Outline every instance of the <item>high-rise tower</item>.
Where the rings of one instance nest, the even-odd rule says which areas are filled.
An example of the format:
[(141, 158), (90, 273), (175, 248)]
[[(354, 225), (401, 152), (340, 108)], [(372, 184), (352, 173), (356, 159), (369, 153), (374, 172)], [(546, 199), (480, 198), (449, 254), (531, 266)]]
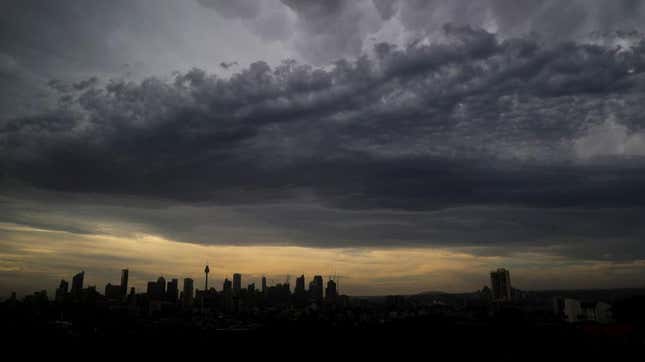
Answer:
[(193, 279), (189, 278), (185, 278), (183, 284), (183, 294), (182, 292), (183, 301), (182, 301), (185, 307), (191, 307), (193, 303)]
[(323, 298), (323, 280), (322, 276), (318, 275), (316, 275), (310, 283), (309, 287), (309, 291), (310, 297), (313, 301), (317, 302), (321, 302)]
[(235, 273), (233, 276), (233, 290), (234, 294), (239, 294), (240, 290), (241, 290), (242, 280), (242, 275), (239, 273)]
[(210, 271), (208, 263), (205, 267), (204, 271), (205, 275), (205, 285), (204, 290), (207, 291), (208, 289), (208, 275)]
[(71, 293), (76, 297), (80, 295), (82, 288), (83, 290), (84, 275), (84, 271), (81, 271), (81, 272), (73, 276), (72, 281)]
[(331, 279), (329, 279), (327, 283), (327, 285), (325, 295), (325, 299), (329, 302), (333, 303), (336, 302), (338, 296), (337, 289), (337, 285), (335, 281)]
[(509, 271), (503, 268), (498, 269), (490, 273), (492, 294), (493, 294), (493, 299), (497, 301), (510, 301), (512, 297), (512, 290)]
[(121, 288), (121, 293), (123, 297), (125, 297), (127, 293), (128, 289), (128, 276), (129, 272), (128, 269), (122, 269), (121, 278), (121, 282), (120, 286)]

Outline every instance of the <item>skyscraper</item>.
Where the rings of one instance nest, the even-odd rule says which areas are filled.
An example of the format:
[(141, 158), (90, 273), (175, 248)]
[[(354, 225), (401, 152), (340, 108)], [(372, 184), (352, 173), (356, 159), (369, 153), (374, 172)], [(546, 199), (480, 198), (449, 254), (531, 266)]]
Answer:
[(162, 295), (165, 295), (166, 289), (166, 281), (164, 277), (162, 276), (160, 276), (157, 281), (158, 287)]
[(327, 283), (327, 285), (325, 293), (325, 297), (326, 301), (331, 302), (335, 302), (337, 298), (337, 288), (336, 283), (334, 280), (330, 279)]
[(305, 293), (305, 279), (304, 275), (299, 276), (301, 277), (296, 278), (296, 283), (294, 291), (294, 293), (299, 294)]
[(166, 298), (169, 302), (174, 303), (178, 302), (177, 301), (178, 295), (179, 294), (178, 287), (178, 279), (173, 279), (167, 283)]
[(232, 285), (231, 281), (227, 278), (226, 277), (223, 283), (222, 291), (225, 293), (230, 293), (232, 289)]
[(267, 281), (265, 276), (263, 276), (261, 281), (261, 285), (262, 291), (263, 294), (267, 292)]
[(183, 298), (183, 305), (186, 307), (191, 307), (193, 303), (193, 279), (189, 278), (185, 278), (183, 284), (183, 293), (182, 291)]
[(120, 285), (113, 285), (109, 283), (105, 286), (105, 290), (104, 293), (105, 297), (111, 300), (118, 300), (123, 298), (122, 291), (122, 289)]
[(61, 280), (59, 286), (56, 290), (55, 297), (56, 301), (60, 301), (64, 300), (66, 295), (67, 295), (69, 286), (68, 282), (65, 280)]
[(79, 296), (83, 288), (84, 278), (84, 271), (81, 271), (81, 272), (73, 276), (72, 283), (71, 294), (75, 296)]
[(490, 273), (492, 293), (493, 295), (493, 300), (498, 301), (511, 301), (511, 286), (510, 275), (509, 271), (503, 268), (498, 269)]
[(322, 301), (323, 297), (323, 280), (322, 276), (318, 275), (316, 275), (313, 279), (309, 286), (309, 291), (310, 297), (314, 302), (318, 302)]
[(242, 283), (242, 275), (238, 273), (235, 273), (233, 276), (233, 291), (236, 295), (237, 294), (240, 292)]
[(164, 300), (166, 297), (166, 281), (164, 277), (160, 276), (156, 282), (152, 281), (148, 282), (147, 287), (147, 294), (151, 300)]
[(121, 274), (121, 283), (120, 281), (121, 293), (123, 297), (125, 297), (127, 293), (128, 289), (128, 276), (129, 272), (128, 269), (122, 269)]

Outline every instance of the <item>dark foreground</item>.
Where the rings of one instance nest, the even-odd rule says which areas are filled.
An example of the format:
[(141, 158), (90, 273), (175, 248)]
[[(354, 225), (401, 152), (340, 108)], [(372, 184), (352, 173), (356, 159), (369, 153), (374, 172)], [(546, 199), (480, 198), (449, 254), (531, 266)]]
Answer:
[(429, 355), (441, 350), (456, 353), (479, 354), (483, 357), (506, 357), (545, 354), (561, 351), (576, 355), (603, 353), (617, 354), (629, 350), (645, 350), (645, 331), (642, 310), (645, 306), (645, 297), (632, 297), (616, 305), (617, 319), (609, 323), (586, 322), (568, 323), (553, 316), (547, 311), (516, 304), (457, 307), (444, 304), (409, 304), (394, 306), (367, 302), (346, 307), (330, 306), (296, 308), (292, 307), (270, 307), (238, 312), (226, 312), (196, 308), (190, 310), (169, 308), (146, 314), (117, 305), (63, 304), (49, 301), (38, 304), (22, 302), (1, 305), (2, 339), (4, 346), (15, 347), (25, 345), (38, 346), (41, 352), (57, 348), (85, 348), (105, 352), (128, 346), (153, 353), (170, 353), (218, 351), (238, 351), (243, 354), (282, 350), (289, 355), (297, 349), (307, 350), (314, 356), (342, 350), (357, 353), (408, 353), (416, 350)]

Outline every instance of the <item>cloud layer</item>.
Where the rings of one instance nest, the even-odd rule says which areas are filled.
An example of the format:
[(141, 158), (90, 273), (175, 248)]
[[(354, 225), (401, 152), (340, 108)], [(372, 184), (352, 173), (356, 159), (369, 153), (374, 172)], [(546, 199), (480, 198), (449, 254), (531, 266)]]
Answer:
[[(482, 257), (509, 257), (522, 252), (579, 262), (636, 263), (645, 258), (643, 235), (645, 164), (645, 39), (641, 33), (645, 8), (639, 1), (381, 1), (200, 1), (99, 5), (93, 2), (64, 1), (54, 10), (29, 1), (11, 6), (0, 17), (0, 106), (0, 223), (81, 235), (105, 235), (127, 238), (143, 234), (196, 244), (330, 248), (444, 248)], [(5, 232), (8, 241), (18, 238), (18, 230)], [(185, 21), (169, 21), (179, 14)]]
[[(487, 31), (449, 26), (445, 28), (446, 43), (414, 44), (402, 49), (386, 43), (377, 44), (374, 56), (340, 61), (327, 70), (287, 61), (275, 68), (258, 61), (227, 79), (197, 69), (177, 74), (171, 81), (150, 77), (140, 82), (116, 80), (100, 83), (94, 78), (73, 84), (51, 83), (60, 95), (60, 106), (52, 112), (8, 121), (1, 124), (2, 167), (6, 178), (53, 190), (145, 195), (180, 200), (205, 200), (217, 203), (239, 203), (281, 199), (305, 189), (326, 204), (347, 208), (427, 209), (476, 204), (504, 204), (547, 207), (560, 206), (643, 206), (644, 196), (639, 187), (642, 180), (640, 142), (645, 44), (620, 51), (597, 45), (566, 43), (550, 46), (526, 38), (500, 39)], [(602, 147), (603, 128), (609, 118), (620, 119), (618, 133)]]

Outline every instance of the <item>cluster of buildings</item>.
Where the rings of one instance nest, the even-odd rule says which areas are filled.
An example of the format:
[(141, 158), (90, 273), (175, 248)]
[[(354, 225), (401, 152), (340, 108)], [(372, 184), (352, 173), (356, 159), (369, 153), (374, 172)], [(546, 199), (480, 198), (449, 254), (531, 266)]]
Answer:
[(556, 297), (554, 300), (554, 313), (561, 318), (561, 319), (571, 323), (580, 322), (588, 322), (609, 323), (613, 321), (611, 306), (610, 304), (598, 301), (581, 301), (576, 299)]
[[(301, 308), (310, 306), (316, 308), (321, 307), (349, 305), (349, 298), (338, 293), (337, 279), (331, 277), (325, 282), (322, 276), (316, 275), (307, 284), (304, 275), (297, 277), (292, 291), (288, 276), (286, 282), (268, 286), (266, 277), (261, 277), (261, 285), (257, 289), (255, 283), (250, 283), (244, 287), (242, 274), (238, 273), (233, 274), (232, 280), (225, 278), (220, 291), (208, 284), (209, 266), (204, 268), (204, 285), (202, 290), (196, 289), (193, 278), (184, 278), (181, 290), (178, 279), (166, 280), (162, 275), (156, 280), (147, 282), (145, 293), (136, 294), (134, 286), (128, 289), (129, 270), (124, 268), (121, 272), (120, 285), (106, 284), (103, 296), (92, 286), (84, 287), (85, 273), (82, 271), (72, 277), (71, 283), (62, 279), (55, 293), (55, 301), (92, 302), (103, 301), (113, 304), (126, 305), (136, 311), (153, 312), (173, 309), (236, 312), (248, 310), (255, 307), (290, 306)], [(589, 322), (608, 323), (612, 321), (612, 312), (611, 305), (598, 301), (581, 301), (573, 298), (553, 297), (553, 313), (561, 320), (568, 322)], [(524, 293), (512, 287), (509, 269), (500, 268), (490, 272), (490, 289), (486, 286), (480, 291), (476, 293), (485, 304), (503, 308), (527, 302)], [(388, 306), (402, 308), (408, 305), (408, 298), (403, 296), (387, 296), (384, 303)], [(47, 301), (47, 291), (42, 291), (28, 297), (29, 300)]]
[[(581, 301), (573, 298), (553, 297), (553, 311), (556, 316), (562, 320), (572, 323), (581, 322), (588, 322), (609, 323), (613, 321), (612, 314), (612, 308), (610, 304), (599, 301)], [(501, 268), (490, 272), (491, 286), (490, 299), (495, 302), (511, 302), (514, 298), (514, 291), (511, 285), (510, 276), (510, 272), (503, 268)]]
[[(112, 301), (125, 302), (132, 304), (140, 304), (143, 300), (151, 310), (159, 310), (167, 306), (180, 306), (186, 308), (198, 307), (203, 308), (220, 308), (228, 310), (238, 310), (246, 306), (262, 304), (278, 305), (291, 304), (304, 306), (312, 303), (319, 304), (323, 303), (334, 304), (339, 300), (338, 288), (335, 280), (330, 277), (325, 286), (322, 276), (316, 275), (306, 288), (304, 274), (297, 278), (295, 288), (292, 294), (288, 280), (284, 283), (268, 286), (266, 277), (262, 277), (260, 289), (256, 289), (255, 283), (250, 283), (246, 287), (242, 287), (242, 274), (238, 273), (233, 274), (232, 280), (225, 279), (220, 291), (208, 286), (209, 265), (204, 268), (204, 290), (195, 290), (193, 278), (184, 278), (181, 291), (178, 279), (166, 280), (162, 275), (156, 280), (147, 282), (146, 293), (136, 294), (133, 286), (128, 291), (128, 281), (129, 273), (128, 269), (122, 269), (120, 284), (116, 285), (110, 283), (106, 285), (102, 298)], [(56, 292), (56, 301), (86, 301), (100, 296), (94, 286), (84, 287), (84, 270), (72, 277), (71, 290), (67, 280), (61, 280)]]

